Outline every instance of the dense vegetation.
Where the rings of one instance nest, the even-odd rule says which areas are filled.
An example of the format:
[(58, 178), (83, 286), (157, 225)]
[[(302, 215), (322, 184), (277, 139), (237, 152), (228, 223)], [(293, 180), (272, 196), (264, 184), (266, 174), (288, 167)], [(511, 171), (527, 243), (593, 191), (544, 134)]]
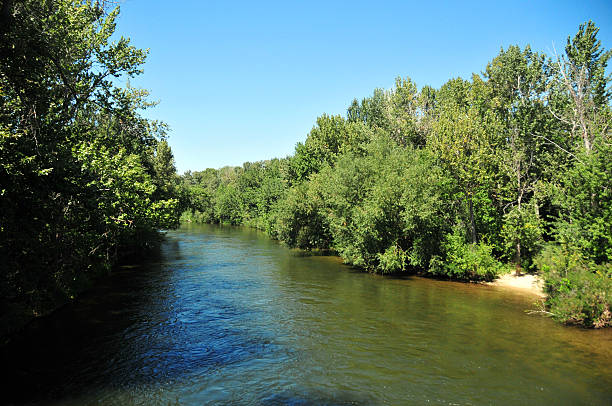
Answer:
[(147, 52), (134, 48), (125, 37), (112, 41), (118, 9), (110, 11), (102, 3), (77, 0), (2, 0), (0, 5), (0, 298), (2, 313), (2, 334), (21, 325), (19, 320), (46, 312), (72, 297), (89, 284), (95, 276), (109, 269), (122, 255), (151, 246), (157, 238), (157, 230), (176, 226), (181, 208), (172, 154), (165, 138), (165, 124), (144, 119), (139, 112), (149, 106), (145, 91), (118, 85), (139, 72)]
[(546, 279), (546, 310), (561, 321), (595, 327), (612, 325), (612, 194), (611, 93), (606, 68), (611, 55), (597, 39), (598, 29), (591, 21), (580, 26), (577, 35), (568, 38), (564, 54), (548, 56), (516, 45), (502, 50), (481, 73), (469, 79), (453, 78), (438, 89), (427, 86), (420, 89), (409, 79), (397, 79), (393, 90), (375, 90), (371, 97), (351, 102), (345, 117), (322, 115), (291, 157), (184, 174), (177, 178), (164, 124), (143, 118), (141, 111), (151, 105), (145, 91), (121, 84), (141, 71), (146, 55), (123, 38), (112, 40), (118, 9), (109, 11), (104, 2), (73, 0), (0, 0), (0, 272), (1, 334), (21, 324), (14, 318), (41, 314), (69, 299), (127, 254), (155, 245), (159, 230), (176, 226), (181, 212), (184, 220), (248, 225), (260, 229), (293, 248), (334, 251), (350, 264), (379, 273), (418, 273), (463, 280), (490, 280), (507, 271), (538, 272)]
[(453, 78), (438, 89), (426, 86), (420, 89), (409, 79), (397, 79), (393, 90), (375, 90), (371, 97), (351, 102), (345, 117), (322, 115), (304, 142), (297, 145), (293, 157), (183, 174), (182, 181), (190, 198), (190, 208), (183, 216), (184, 220), (248, 225), (256, 227), (292, 247), (335, 251), (348, 263), (370, 271), (384, 273), (420, 273), (465, 280), (490, 280), (507, 270), (542, 273), (546, 283), (547, 310), (561, 321), (597, 327), (612, 325), (612, 167), (610, 79), (605, 72), (611, 53), (602, 49), (594, 23), (581, 24), (577, 35), (568, 38), (564, 56), (549, 56), (515, 45), (501, 51), (480, 74), (468, 80)]

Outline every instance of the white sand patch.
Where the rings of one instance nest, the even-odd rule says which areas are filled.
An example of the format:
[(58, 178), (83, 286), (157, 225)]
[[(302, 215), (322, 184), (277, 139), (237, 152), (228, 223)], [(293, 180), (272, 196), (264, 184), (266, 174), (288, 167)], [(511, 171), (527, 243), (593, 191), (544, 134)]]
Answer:
[(513, 271), (512, 273), (503, 275), (499, 278), (492, 282), (487, 283), (493, 286), (498, 286), (527, 291), (542, 297), (546, 296), (543, 290), (543, 280), (536, 275), (528, 274), (523, 274), (517, 277)]

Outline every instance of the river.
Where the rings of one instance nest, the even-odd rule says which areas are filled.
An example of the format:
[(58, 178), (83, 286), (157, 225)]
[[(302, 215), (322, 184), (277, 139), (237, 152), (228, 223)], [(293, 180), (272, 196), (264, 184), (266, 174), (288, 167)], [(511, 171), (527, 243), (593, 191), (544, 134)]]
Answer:
[(612, 405), (612, 333), (561, 326), (547, 318), (528, 313), (537, 297), (497, 287), (442, 281), (413, 277), (395, 278), (372, 275), (347, 267), (336, 257), (307, 256), (286, 248), (251, 229), (213, 226), (186, 225), (168, 233), (158, 258), (121, 268), (77, 301), (32, 324), (2, 352), (6, 386), (4, 398), (8, 404), (97, 405), (203, 405), (396, 405), (411, 404), (480, 405), (493, 404)]

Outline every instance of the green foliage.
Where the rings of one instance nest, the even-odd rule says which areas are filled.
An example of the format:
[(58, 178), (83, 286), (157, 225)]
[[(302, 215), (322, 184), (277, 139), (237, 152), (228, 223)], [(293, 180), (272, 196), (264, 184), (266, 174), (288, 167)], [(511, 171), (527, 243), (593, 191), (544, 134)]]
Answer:
[(0, 293), (2, 308), (27, 308), (30, 315), (45, 312), (79, 292), (95, 275), (110, 268), (123, 253), (152, 246), (157, 239), (157, 229), (176, 227), (183, 201), (174, 172), (172, 153), (164, 140), (166, 125), (141, 118), (139, 111), (150, 106), (146, 91), (117, 87), (115, 83), (140, 73), (147, 52), (131, 46), (127, 38), (111, 39), (119, 9), (106, 13), (97, 3), (72, 0), (43, 1), (26, 0), (2, 3), (0, 16), (0, 196)]
[(291, 247), (295, 247), (303, 249), (327, 249), (330, 245), (330, 239), (329, 226), (326, 217), (322, 214), (323, 203), (315, 188), (307, 184), (302, 184), (290, 189), (285, 199), (277, 204), (274, 222), (272, 226), (274, 235), (280, 240)]
[(431, 112), (435, 98), (435, 91), (429, 87), (424, 88), (424, 92), (420, 94), (415, 83), (409, 78), (402, 79), (398, 77), (395, 81), (395, 88), (389, 92), (381, 89), (376, 89), (371, 97), (365, 98), (360, 103), (355, 99), (347, 111), (347, 120), (352, 123), (361, 123), (375, 131), (383, 132), (400, 145), (423, 146), (425, 142), (425, 135), (428, 130), (427, 114)]
[[(427, 152), (402, 148), (388, 137), (375, 138), (366, 148), (367, 153), (363, 156), (348, 154), (341, 156), (334, 168), (327, 168), (321, 172), (319, 186), (326, 205), (326, 212), (333, 238), (333, 247), (347, 262), (373, 271), (394, 272), (427, 267), (430, 257), (435, 253), (449, 217), (448, 199), (444, 195), (450, 193), (451, 182), (435, 164)], [(391, 252), (403, 253), (402, 268), (379, 267), (379, 262), (390, 258)]]
[(376, 129), (388, 130), (390, 125), (390, 119), (389, 115), (390, 109), (390, 94), (381, 89), (375, 89), (373, 94), (371, 97), (365, 98), (360, 103), (354, 100), (348, 111), (348, 117), (351, 122), (361, 122), (371, 128)]
[(612, 268), (611, 264), (597, 265), (584, 259), (578, 252), (557, 245), (549, 244), (536, 259), (537, 266), (545, 281), (545, 290), (547, 294), (546, 304), (554, 318), (566, 323), (598, 328), (612, 326)]
[(187, 204), (186, 212), (182, 215), (184, 221), (216, 223), (241, 224), (247, 225), (272, 232), (273, 212), (276, 202), (284, 197), (287, 189), (287, 182), (285, 174), (287, 170), (287, 160), (274, 160), (251, 163), (247, 162), (241, 168), (235, 167), (226, 167), (219, 170), (210, 169), (200, 172), (186, 172), (180, 180), (181, 186), (185, 192)]
[(568, 36), (565, 49), (568, 61), (572, 66), (571, 75), (574, 82), (581, 82), (579, 76), (585, 76), (586, 81), (589, 85), (587, 90), (591, 91), (594, 105), (598, 107), (607, 105), (611, 95), (609, 85), (609, 77), (606, 77), (606, 70), (607, 64), (612, 56), (612, 50), (604, 51), (601, 45), (601, 41), (597, 39), (597, 34), (599, 30), (592, 21), (579, 25), (578, 33), (572, 38)]
[(181, 178), (180, 182), (186, 196), (187, 206), (182, 216), (182, 221), (189, 221), (209, 223), (215, 222), (215, 211), (214, 207), (215, 197), (215, 192), (219, 186), (220, 182), (217, 170), (211, 169), (204, 170), (206, 171), (192, 173), (187, 171)]
[[(339, 254), (345, 262), (372, 272), (389, 273), (413, 272), (464, 280), (490, 280), (511, 269), (499, 260), (510, 261), (517, 272), (534, 269), (534, 260), (548, 240), (556, 240), (594, 266), (605, 268), (612, 258), (611, 157), (609, 130), (612, 118), (609, 79), (604, 73), (612, 53), (604, 50), (597, 36), (598, 29), (590, 22), (580, 26), (577, 36), (568, 39), (565, 55), (552, 60), (528, 47), (508, 46), (488, 63), (484, 72), (469, 79), (455, 78), (436, 89), (426, 86), (420, 89), (409, 79), (397, 78), (392, 90), (375, 89), (372, 96), (351, 102), (345, 117), (321, 115), (303, 143), (297, 143), (294, 155), (283, 160), (247, 163), (240, 167), (185, 174), (181, 182), (191, 203), (188, 218), (193, 221), (228, 222), (259, 227), (287, 245), (304, 249), (329, 249)], [(589, 309), (600, 299), (589, 286), (604, 282), (573, 266), (565, 277), (580, 289), (571, 289)], [(573, 296), (556, 294), (552, 289), (549, 304), (558, 314), (562, 306), (577, 306)], [(39, 167), (40, 176), (47, 176), (48, 167)], [(592, 326), (607, 324), (597, 320)]]
[(215, 195), (215, 217), (222, 223), (226, 223), (234, 225), (242, 224), (243, 214), (243, 202), (239, 191), (234, 184), (229, 184), (227, 185), (221, 185)]
[(465, 207), (465, 222), (472, 242), (479, 242), (483, 230), (478, 227), (480, 222), (477, 216), (477, 211), (481, 210), (478, 205), (484, 195), (483, 191), (490, 190), (497, 170), (496, 161), (495, 141), (502, 124), (492, 112), (484, 107), (489, 91), (479, 78), (474, 77), (474, 83), (458, 80), (454, 80), (445, 85), (440, 92), (440, 104), (439, 115), (433, 127), (432, 134), (427, 144), (439, 158), (445, 170), (454, 178)]
[(400, 246), (394, 245), (388, 248), (382, 253), (377, 254), (378, 264), (378, 268), (382, 274), (391, 274), (401, 272), (406, 269), (407, 261), (407, 254)]
[(453, 279), (470, 280), (476, 281), (481, 280), (491, 281), (506, 271), (507, 268), (493, 257), (492, 252), (492, 247), (482, 242), (478, 243), (467, 243), (463, 232), (457, 229), (452, 233), (449, 233), (446, 238), (441, 247), (444, 254), (443, 258), (437, 257), (433, 262), (431, 271), (434, 275), (445, 276)]
[(503, 242), (503, 251), (505, 258), (511, 261), (516, 261), (518, 255), (523, 260), (517, 264), (521, 267), (529, 269), (531, 265), (529, 261), (538, 251), (542, 242), (543, 229), (542, 225), (542, 221), (536, 210), (537, 206), (530, 204), (520, 208), (516, 206), (504, 215), (501, 237)]
[(311, 174), (317, 173), (326, 165), (333, 165), (340, 153), (348, 151), (358, 151), (362, 143), (367, 142), (369, 136), (367, 128), (357, 123), (351, 123), (338, 116), (330, 116), (324, 115), (317, 118), (317, 125), (312, 129), (304, 143), (298, 143), (294, 155), (289, 162), (289, 180), (294, 184), (308, 179)]
[(148, 173), (142, 164), (141, 157), (135, 154), (129, 154), (120, 147), (116, 153), (95, 142), (80, 148), (77, 155), (83, 171), (89, 173), (93, 178), (86, 186), (98, 194), (97, 203), (98, 209), (102, 214), (109, 232), (115, 236), (112, 240), (122, 237), (127, 242), (141, 229), (147, 231), (159, 228), (174, 228), (177, 224), (178, 199), (154, 199), (158, 187), (152, 174)]
[(581, 252), (585, 257), (598, 263), (612, 262), (612, 146), (607, 142), (600, 142), (596, 150), (589, 154), (580, 155), (581, 160), (561, 176), (561, 184), (556, 188), (554, 201), (561, 209), (561, 216), (556, 224), (557, 239), (562, 243), (570, 245)]

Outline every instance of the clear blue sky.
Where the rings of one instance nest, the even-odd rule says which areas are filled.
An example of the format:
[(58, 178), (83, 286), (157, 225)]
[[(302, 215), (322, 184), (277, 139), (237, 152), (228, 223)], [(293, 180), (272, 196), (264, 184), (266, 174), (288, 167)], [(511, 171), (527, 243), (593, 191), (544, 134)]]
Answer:
[(567, 36), (575, 34), (580, 23), (592, 19), (600, 28), (599, 37), (606, 49), (612, 48), (612, 1), (487, 1), (481, 2), (395, 1), (282, 1), (276, 2), (123, 0), (117, 33), (131, 38), (134, 45), (151, 50), (143, 74), (131, 84), (149, 89), (153, 99), (160, 101), (160, 105), (144, 114), (149, 117), (163, 120), (171, 126), (170, 142), (179, 172), (233, 165), (292, 154), (296, 142), (304, 141), (316, 118), (323, 113), (343, 115), (352, 99), (369, 96), (375, 88), (392, 88), (396, 76), (410, 76), (417, 84), (438, 87), (451, 78), (481, 72), (502, 46), (530, 44), (534, 50), (552, 52), (553, 46), (561, 53)]

